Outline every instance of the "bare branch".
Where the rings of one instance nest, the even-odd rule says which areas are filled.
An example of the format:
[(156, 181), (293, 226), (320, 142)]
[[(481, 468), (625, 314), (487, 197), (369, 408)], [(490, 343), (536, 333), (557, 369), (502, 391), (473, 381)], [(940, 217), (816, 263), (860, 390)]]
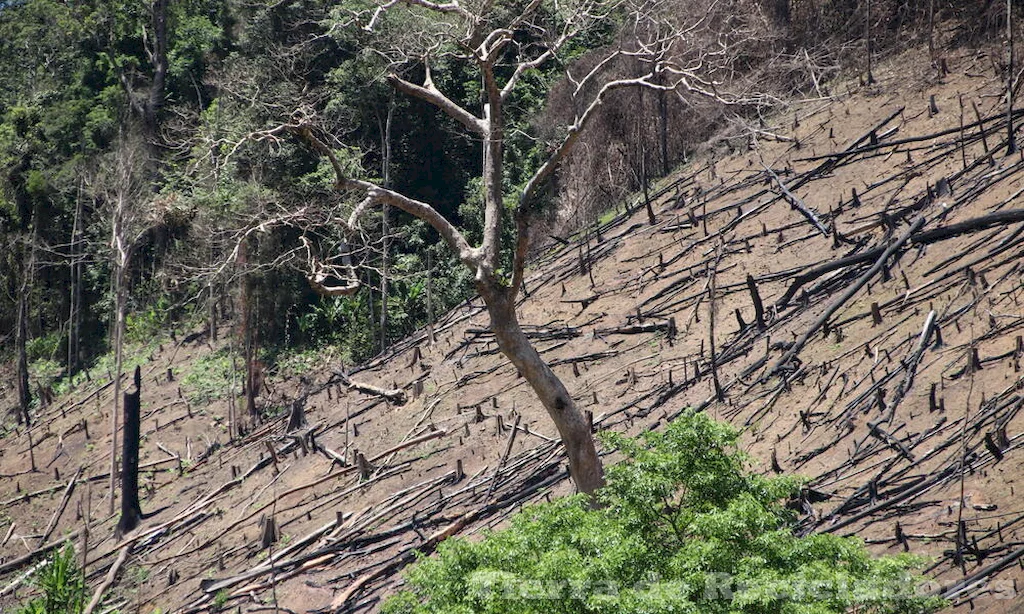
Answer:
[(429, 65), (426, 66), (427, 71), (424, 86), (419, 86), (403, 79), (394, 73), (387, 74), (387, 79), (392, 86), (406, 94), (429, 103), (433, 105), (460, 123), (475, 134), (482, 136), (486, 135), (486, 123), (447, 97), (435, 87), (430, 76)]
[(554, 151), (535, 173), (527, 183), (520, 197), (520, 208), (528, 205), (538, 190), (553, 173), (561, 161), (572, 148), (579, 138), (582, 132), (610, 93), (614, 90), (639, 86), (660, 89), (671, 89), (664, 86), (658, 86), (649, 80), (651, 75), (646, 75), (640, 78), (615, 80), (604, 84), (598, 93), (583, 113), (579, 115), (573, 124), (569, 127), (566, 135)]
[[(346, 270), (344, 274), (339, 271), (339, 267), (322, 262), (314, 253), (311, 242), (303, 235), (301, 241), (307, 253), (307, 264), (308, 270), (307, 279), (313, 289), (320, 295), (333, 297), (342, 296), (350, 296), (356, 293), (361, 286), (347, 253), (344, 254)], [(345, 283), (341, 285), (330, 285), (326, 282), (331, 278), (342, 279)], [(347, 252), (347, 246), (343, 245), (342, 249)]]

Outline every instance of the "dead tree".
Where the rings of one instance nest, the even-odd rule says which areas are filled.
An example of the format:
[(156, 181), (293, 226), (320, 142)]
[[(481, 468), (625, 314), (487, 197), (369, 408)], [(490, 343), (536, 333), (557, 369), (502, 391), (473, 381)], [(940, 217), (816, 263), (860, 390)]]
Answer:
[(1013, 119), (1014, 97), (1014, 36), (1013, 23), (1012, 0), (1007, 0), (1006, 5), (1006, 14), (1008, 45), (1007, 92), (1006, 90), (1007, 102), (1007, 156), (1015, 153), (1017, 149)]
[[(473, 275), (475, 288), (484, 301), (498, 347), (529, 384), (555, 424), (566, 449), (571, 475), (581, 492), (591, 493), (604, 484), (603, 470), (589, 424), (561, 380), (544, 361), (520, 327), (516, 308), (535, 214), (542, 209), (543, 192), (604, 102), (616, 91), (631, 88), (672, 91), (680, 88), (720, 100), (714, 85), (699, 72), (709, 64), (695, 61), (674, 62), (672, 51), (701, 20), (701, 16), (662, 9), (662, 25), (647, 30), (660, 33), (649, 40), (638, 40), (631, 49), (612, 48), (598, 64), (583, 74), (568, 74), (575, 117), (547, 148), (547, 156), (517, 196), (514, 206), (507, 206), (502, 181), (505, 174), (504, 144), (507, 125), (504, 107), (528, 73), (546, 64), (562, 61), (559, 56), (573, 39), (603, 22), (616, 3), (587, 0), (566, 11), (541, 1), (529, 2), (520, 14), (485, 3), (479, 14), (460, 4), (412, 0), (383, 3), (360, 17), (362, 32), (388, 31), (385, 23), (393, 12), (411, 10), (434, 19), (419, 36), (427, 42), (421, 49), (392, 39), (380, 40), (379, 52), (392, 55), (392, 68), (385, 78), (397, 91), (429, 104), (449, 116), (482, 145), (483, 238), (479, 245), (471, 245), (463, 232), (432, 205), (376, 183), (351, 177), (331, 145), (335, 138), (319, 130), (310, 114), (295, 113), (291, 122), (255, 135), (262, 141), (294, 135), (331, 162), (336, 178), (335, 189), (359, 202), (347, 217), (346, 233), (355, 237), (362, 216), (372, 207), (395, 207), (429, 224)], [(431, 75), (432, 56), (458, 57), (477, 70), (480, 87), (480, 107), (462, 106), (438, 88)], [(360, 286), (349, 261), (337, 267), (320, 258), (307, 242), (310, 285), (323, 295), (352, 295)], [(632, 78), (610, 78), (613, 67), (637, 58), (646, 59), (646, 73)], [(517, 231), (514, 245), (502, 245), (502, 217), (511, 214)], [(634, 6), (638, 19), (651, 19), (661, 3)], [(511, 255), (512, 266), (506, 273), (500, 266), (502, 250)], [(410, 65), (423, 81), (408, 78)]]
[(100, 198), (107, 201), (111, 209), (110, 244), (114, 286), (114, 308), (112, 327), (112, 342), (115, 357), (114, 374), (114, 406), (110, 417), (111, 437), (109, 484), (110, 494), (109, 512), (113, 514), (117, 471), (117, 438), (125, 330), (128, 301), (129, 268), (143, 240), (155, 225), (157, 207), (153, 203), (143, 206), (144, 188), (141, 176), (149, 157), (138, 135), (122, 134), (110, 165), (98, 179)]
[(122, 495), (121, 500), (121, 515), (116, 530), (118, 539), (138, 526), (142, 518), (138, 489), (138, 477), (141, 427), (140, 420), (141, 369), (137, 366), (134, 373), (134, 389), (124, 393), (124, 431), (121, 476)]
[(28, 298), (35, 265), (35, 237), (33, 233), (27, 261), (22, 266), (18, 303), (15, 340), (17, 359), (17, 370), (16, 377), (19, 421), (23, 422), (26, 428), (31, 427), (30, 407), (31, 401), (31, 396), (27, 355), (29, 309)]

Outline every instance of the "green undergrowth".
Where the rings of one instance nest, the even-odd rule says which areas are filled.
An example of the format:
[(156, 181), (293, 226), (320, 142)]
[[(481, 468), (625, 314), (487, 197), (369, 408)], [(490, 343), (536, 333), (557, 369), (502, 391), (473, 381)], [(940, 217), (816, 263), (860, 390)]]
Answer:
[(40, 594), (14, 610), (13, 614), (80, 614), (84, 608), (86, 597), (86, 584), (84, 575), (76, 562), (74, 547), (66, 543), (62, 548), (56, 551), (52, 559), (45, 564), (35, 573), (32, 583)]
[(836, 614), (849, 611), (901, 614), (932, 612), (943, 602), (916, 594), (917, 578), (911, 572), (923, 560), (907, 555), (873, 558), (859, 539), (820, 533), (803, 537), (796, 535), (796, 515), (784, 505), (800, 491), (802, 480), (792, 477), (765, 477), (749, 472), (747, 458), (737, 449), (737, 431), (700, 413), (688, 413), (659, 432), (649, 432), (637, 440), (610, 433), (603, 440), (626, 459), (607, 469), (607, 486), (598, 495), (601, 507), (593, 510), (584, 495), (527, 507), (512, 518), (507, 529), (488, 533), (479, 541), (452, 539), (440, 544), (435, 555), (423, 558), (407, 572), (408, 588), (385, 603), (385, 614), (554, 613), (653, 613)]
[(222, 348), (199, 357), (192, 363), (190, 371), (182, 378), (182, 390), (190, 403), (195, 404), (204, 404), (227, 397), (232, 389), (232, 372), (235, 371), (234, 378), (236, 392), (241, 390), (244, 382), (244, 362), (240, 356), (235, 355), (233, 360), (232, 355), (227, 348)]

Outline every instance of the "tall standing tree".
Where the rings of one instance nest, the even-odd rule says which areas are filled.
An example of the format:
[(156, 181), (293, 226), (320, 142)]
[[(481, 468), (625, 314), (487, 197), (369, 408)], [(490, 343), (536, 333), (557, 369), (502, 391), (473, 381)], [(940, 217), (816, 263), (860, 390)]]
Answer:
[[(564, 384), (538, 353), (520, 327), (516, 306), (530, 244), (530, 228), (543, 208), (545, 188), (601, 106), (615, 90), (638, 87), (669, 91), (682, 87), (716, 98), (713, 85), (700, 76), (701, 62), (673, 63), (673, 46), (684, 43), (687, 30), (702, 18), (665, 10), (662, 2), (643, 2), (632, 6), (632, 18), (650, 20), (654, 14), (664, 21), (658, 37), (611, 49), (583, 75), (566, 74), (574, 85), (572, 96), (575, 119), (548, 148), (530, 176), (509, 196), (504, 185), (512, 174), (505, 161), (506, 136), (509, 125), (505, 109), (526, 83), (528, 75), (549, 64), (566, 63), (582, 37), (610, 24), (613, 12), (625, 10), (622, 4), (591, 0), (565, 4), (536, 0), (506, 3), (483, 3), (477, 13), (460, 3), (423, 0), (387, 1), (356, 18), (363, 31), (375, 33), (377, 50), (393, 60), (385, 80), (398, 91), (432, 105), (457, 122), (481, 146), (482, 240), (473, 246), (465, 232), (435, 206), (385, 186), (351, 176), (345, 164), (329, 143), (335, 142), (308, 119), (299, 119), (261, 134), (265, 137), (295, 134), (329, 160), (335, 174), (335, 188), (359, 201), (347, 219), (347, 230), (354, 234), (363, 215), (373, 207), (393, 207), (428, 223), (473, 274), (474, 286), (485, 303), (499, 348), (525, 378), (556, 425), (568, 454), (570, 473), (580, 491), (591, 494), (604, 484), (603, 469), (588, 422)], [(478, 95), (466, 96), (480, 104), (462, 104), (440, 88), (432, 78), (431, 63), (440, 60), (462, 62), (477, 73)], [(359, 286), (344, 266), (336, 269), (313, 259), (310, 281), (323, 295), (349, 295)], [(639, 58), (643, 59), (646, 73), (628, 78), (613, 77), (620, 65)], [(503, 216), (514, 219), (514, 240), (503, 236)], [(332, 272), (340, 279), (334, 286), (326, 282)]]
[(110, 491), (109, 512), (114, 513), (117, 466), (118, 418), (121, 400), (123, 357), (128, 299), (128, 272), (139, 247), (152, 226), (150, 213), (143, 204), (145, 186), (142, 180), (142, 172), (147, 162), (145, 148), (138, 137), (131, 135), (123, 135), (111, 156), (110, 164), (100, 175), (101, 184), (97, 185), (98, 195), (109, 206), (111, 262), (113, 266), (113, 280), (114, 310), (112, 316), (112, 344), (114, 352), (114, 405), (110, 417), (111, 439), (109, 487)]

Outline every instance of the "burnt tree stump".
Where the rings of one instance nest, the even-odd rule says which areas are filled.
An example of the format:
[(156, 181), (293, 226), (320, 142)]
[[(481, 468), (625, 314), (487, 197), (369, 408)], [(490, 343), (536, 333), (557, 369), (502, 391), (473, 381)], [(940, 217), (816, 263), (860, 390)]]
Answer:
[(140, 433), (140, 400), (141, 378), (140, 368), (136, 367), (134, 375), (134, 389), (123, 394), (124, 422), (121, 481), (122, 486), (121, 509), (121, 516), (116, 529), (118, 539), (138, 526), (142, 518), (142, 514), (138, 494), (138, 480)]

